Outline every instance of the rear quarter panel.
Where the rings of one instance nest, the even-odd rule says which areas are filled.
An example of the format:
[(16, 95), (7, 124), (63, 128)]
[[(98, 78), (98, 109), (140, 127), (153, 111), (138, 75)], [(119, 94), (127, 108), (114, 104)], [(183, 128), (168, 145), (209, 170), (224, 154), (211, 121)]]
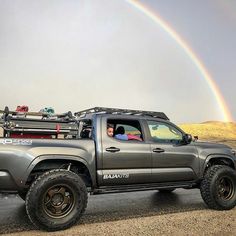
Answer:
[(18, 187), (24, 186), (29, 174), (35, 166), (37, 164), (41, 161), (47, 159), (63, 159), (79, 161), (83, 162), (88, 168), (90, 173), (93, 180), (96, 180), (96, 176), (92, 174), (96, 172), (95, 169), (95, 148), (93, 140), (64, 140), (34, 139), (0, 139), (0, 170), (7, 171), (12, 177)]

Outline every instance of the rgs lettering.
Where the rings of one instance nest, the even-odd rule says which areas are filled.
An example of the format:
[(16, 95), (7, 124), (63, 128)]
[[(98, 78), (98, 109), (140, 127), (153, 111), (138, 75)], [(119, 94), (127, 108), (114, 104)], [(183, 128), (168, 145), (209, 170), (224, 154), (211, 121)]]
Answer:
[(32, 140), (20, 139), (2, 139), (4, 140), (0, 140), (0, 143), (4, 145), (32, 145)]

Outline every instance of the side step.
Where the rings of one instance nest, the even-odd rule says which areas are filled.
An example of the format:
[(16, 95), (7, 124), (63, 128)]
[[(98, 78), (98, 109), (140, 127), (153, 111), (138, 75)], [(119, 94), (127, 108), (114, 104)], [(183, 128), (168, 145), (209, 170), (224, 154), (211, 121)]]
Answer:
[(92, 190), (91, 194), (98, 194), (115, 193), (130, 192), (137, 191), (141, 191), (154, 190), (172, 188), (192, 188), (197, 187), (197, 183), (192, 181), (190, 182), (186, 182), (164, 183), (146, 184), (125, 185), (113, 186), (103, 186)]

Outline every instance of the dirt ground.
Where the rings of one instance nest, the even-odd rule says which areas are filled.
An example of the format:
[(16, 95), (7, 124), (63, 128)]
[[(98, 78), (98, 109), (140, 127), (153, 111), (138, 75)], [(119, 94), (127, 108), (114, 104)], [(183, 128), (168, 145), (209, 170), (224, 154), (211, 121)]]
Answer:
[(65, 231), (53, 232), (50, 233), (38, 231), (20, 232), (5, 235), (24, 236), (40, 236), (49, 235), (53, 236), (58, 235), (58, 236), (71, 235), (89, 236), (94, 235), (98, 236), (101, 235), (126, 235), (130, 236), (139, 235), (206, 235), (221, 235), (219, 236), (228, 235), (236, 235), (236, 208), (232, 209), (234, 210), (228, 211), (198, 210), (189, 212), (168, 214), (148, 217), (144, 217), (100, 223), (77, 225)]

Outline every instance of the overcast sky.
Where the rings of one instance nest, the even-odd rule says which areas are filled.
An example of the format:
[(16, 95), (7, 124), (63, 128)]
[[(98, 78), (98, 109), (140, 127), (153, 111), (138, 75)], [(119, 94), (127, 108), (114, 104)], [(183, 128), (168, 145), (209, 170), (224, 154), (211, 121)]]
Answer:
[[(29, 0), (0, 0), (0, 76), (1, 80), (0, 109), (7, 105), (13, 110), (18, 105), (28, 105), (31, 111), (37, 111), (44, 107), (50, 106), (55, 108), (56, 112), (75, 111), (96, 106), (101, 106), (136, 109), (163, 111), (169, 116), (171, 120), (178, 123), (189, 122), (202, 122), (208, 120), (222, 120), (223, 116), (214, 96), (202, 75), (184, 51), (161, 27), (124, 0)], [(212, 76), (220, 89), (235, 120), (236, 117), (235, 95), (236, 79), (236, 45), (236, 0), (181, 0), (177, 1), (167, 0), (146, 0), (141, 2), (155, 12), (175, 30), (189, 45), (196, 53)]]

